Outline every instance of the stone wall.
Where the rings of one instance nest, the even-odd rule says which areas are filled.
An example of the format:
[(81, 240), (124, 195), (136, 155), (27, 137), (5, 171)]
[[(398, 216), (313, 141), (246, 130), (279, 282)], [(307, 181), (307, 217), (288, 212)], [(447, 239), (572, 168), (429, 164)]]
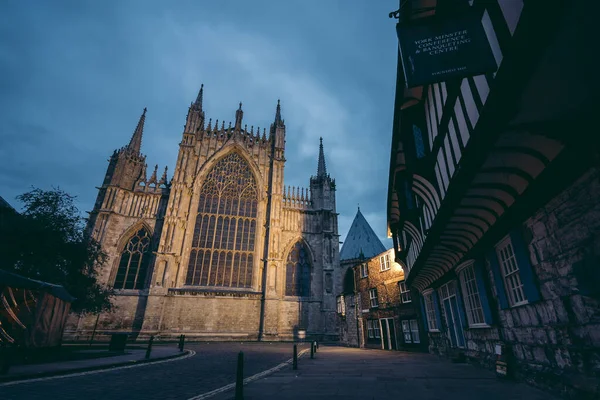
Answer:
[(340, 343), (346, 346), (355, 347), (359, 347), (359, 336), (357, 320), (356, 296), (349, 294), (351, 295), (344, 295), (345, 311), (345, 316), (338, 315), (338, 323), (340, 327)]
[[(600, 395), (600, 303), (598, 293), (598, 277), (600, 246), (600, 170), (595, 168), (588, 171), (572, 185), (535, 212), (523, 225), (530, 231), (526, 238), (529, 249), (531, 263), (537, 277), (541, 298), (538, 302), (501, 310), (497, 303), (496, 285), (491, 285), (492, 296), (490, 305), (495, 311), (494, 327), (465, 329), (466, 355), (470, 360), (491, 368), (495, 366), (494, 346), (500, 343), (507, 345), (510, 358), (509, 368), (516, 377), (538, 386), (562, 393), (571, 398), (593, 398)], [(448, 345), (444, 333), (429, 333), (431, 352), (441, 354), (448, 353)], [(488, 263), (487, 270), (490, 282), (495, 282)]]

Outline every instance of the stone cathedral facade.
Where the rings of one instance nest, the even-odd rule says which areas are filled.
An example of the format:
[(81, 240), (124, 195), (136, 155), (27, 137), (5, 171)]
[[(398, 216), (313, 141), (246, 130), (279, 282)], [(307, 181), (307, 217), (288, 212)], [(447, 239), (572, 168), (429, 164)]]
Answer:
[(235, 114), (235, 124), (206, 120), (202, 87), (196, 100), (189, 108), (172, 179), (167, 180), (167, 168), (159, 179), (157, 166), (148, 179), (145, 156), (140, 153), (146, 109), (128, 145), (113, 153), (88, 224), (89, 233), (100, 242), (109, 258), (100, 272), (101, 280), (116, 289), (113, 311), (97, 316), (72, 315), (65, 335), (68, 339), (88, 339), (93, 332), (97, 337), (117, 332), (127, 332), (138, 338), (156, 334), (163, 339), (181, 335), (204, 340), (289, 340), (303, 336), (337, 340), (335, 295), (341, 291), (338, 234), (334, 180), (327, 174), (322, 141), (320, 145), (316, 175), (312, 176), (308, 189), (284, 187), (285, 145), (286, 128), (278, 101), (274, 120), (269, 129), (249, 128), (244, 124), (241, 102)]

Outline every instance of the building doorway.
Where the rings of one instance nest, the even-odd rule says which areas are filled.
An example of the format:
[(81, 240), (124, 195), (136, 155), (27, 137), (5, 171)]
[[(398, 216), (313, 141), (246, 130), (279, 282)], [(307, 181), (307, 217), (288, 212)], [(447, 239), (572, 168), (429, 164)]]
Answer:
[(382, 349), (389, 350), (396, 350), (397, 348), (395, 327), (393, 318), (384, 318), (379, 320), (381, 325), (381, 329), (382, 335), (381, 334)]
[(463, 322), (461, 319), (458, 307), (459, 306), (456, 294), (456, 281), (454, 280), (444, 285), (439, 288), (439, 294), (441, 301), (441, 306), (442, 316), (446, 322), (448, 339), (449, 339), (452, 347), (458, 347), (463, 348), (465, 344), (463, 328)]

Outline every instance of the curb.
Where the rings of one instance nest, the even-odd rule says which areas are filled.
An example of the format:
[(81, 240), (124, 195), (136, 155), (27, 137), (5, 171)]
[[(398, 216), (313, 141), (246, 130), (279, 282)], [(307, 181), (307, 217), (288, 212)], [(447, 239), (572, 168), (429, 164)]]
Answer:
[(0, 376), (0, 386), (13, 383), (17, 384), (23, 381), (34, 379), (56, 377), (60, 377), (66, 375), (96, 371), (109, 370), (119, 367), (125, 367), (129, 366), (140, 365), (179, 358), (196, 354), (191, 350), (185, 350), (183, 353), (162, 357), (113, 363), (81, 368), (75, 368), (52, 372), (46, 372), (25, 374), (13, 377), (9, 376)]

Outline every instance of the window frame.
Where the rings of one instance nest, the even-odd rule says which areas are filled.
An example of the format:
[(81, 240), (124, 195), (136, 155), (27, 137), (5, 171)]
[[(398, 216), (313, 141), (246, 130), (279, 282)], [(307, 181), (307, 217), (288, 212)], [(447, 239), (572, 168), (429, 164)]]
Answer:
[[(112, 288), (116, 291), (138, 291), (147, 289), (147, 282), (149, 278), (148, 273), (151, 267), (150, 263), (152, 254), (153, 243), (152, 238), (152, 233), (143, 225), (130, 232), (130, 235), (122, 249), (116, 262), (116, 267), (112, 281)], [(126, 287), (130, 276), (134, 276), (133, 287)], [(132, 261), (135, 257), (135, 266), (132, 267)], [(121, 270), (124, 270), (124, 274), (121, 274)], [(137, 238), (135, 243), (132, 241)], [(127, 252), (127, 258), (124, 258)]]
[[(412, 299), (410, 295), (410, 290), (406, 285), (406, 281), (404, 280), (399, 282), (400, 300), (402, 304), (412, 303)], [(408, 300), (405, 300), (405, 295), (407, 296)]]
[[(467, 317), (467, 321), (469, 328), (488, 328), (489, 326), (485, 321), (485, 314), (480, 293), (479, 294), (480, 289), (477, 283), (477, 280), (475, 268), (475, 261), (471, 260), (456, 268), (456, 273), (458, 276), (463, 296), (462, 296), (465, 309), (465, 313)], [(481, 322), (476, 322), (473, 317), (474, 313), (473, 304), (473, 299), (477, 300), (479, 304)], [(467, 275), (470, 272), (472, 276), (467, 279)], [(468, 289), (474, 289), (474, 292)]]
[(389, 254), (385, 254), (379, 257), (380, 269), (381, 272), (387, 271), (391, 269), (390, 265)]
[[(525, 290), (523, 281), (520, 274), (521, 269), (518, 264), (512, 241), (510, 235), (508, 235), (495, 245), (495, 253), (498, 260), (500, 271), (509, 305), (510, 308), (521, 306), (529, 303)], [(510, 248), (512, 255), (510, 255), (503, 261), (503, 250), (506, 250)], [(511, 259), (514, 264), (515, 269), (507, 273), (507, 264), (510, 264)], [(516, 301), (514, 291), (519, 291), (523, 299), (519, 301)], [(512, 286), (516, 280), (518, 280), (519, 285)]]
[(379, 306), (378, 297), (378, 293), (377, 288), (370, 288), (369, 291), (370, 308), (378, 308)]
[(433, 288), (425, 292), (422, 292), (422, 294), (424, 301), (426, 317), (430, 333), (431, 332), (440, 332), (440, 328), (438, 324), (433, 296)]
[(368, 277), (368, 264), (366, 263), (361, 263), (360, 266), (360, 279)]

